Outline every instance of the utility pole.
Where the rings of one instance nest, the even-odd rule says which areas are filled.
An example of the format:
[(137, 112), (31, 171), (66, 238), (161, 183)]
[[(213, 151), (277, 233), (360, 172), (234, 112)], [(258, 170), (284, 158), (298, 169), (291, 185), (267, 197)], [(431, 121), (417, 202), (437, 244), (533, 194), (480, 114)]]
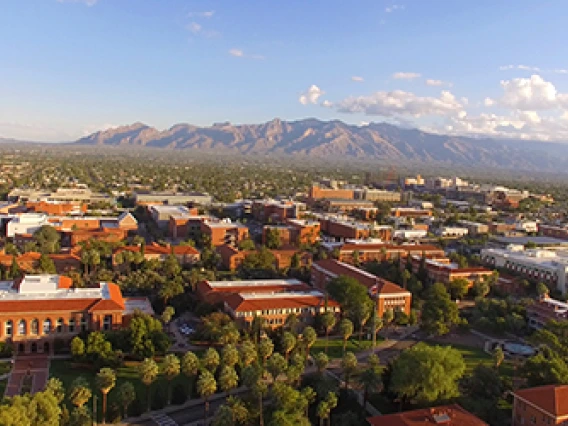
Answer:
[(93, 425), (96, 426), (97, 424), (97, 395), (94, 395), (93, 398)]

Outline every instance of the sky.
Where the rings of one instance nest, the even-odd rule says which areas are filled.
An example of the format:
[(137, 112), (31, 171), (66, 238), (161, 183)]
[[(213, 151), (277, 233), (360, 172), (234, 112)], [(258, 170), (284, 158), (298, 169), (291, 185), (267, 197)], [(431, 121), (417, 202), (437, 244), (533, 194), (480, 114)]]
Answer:
[(524, 0), (350, 0), (245, 0), (0, 0), (0, 137), (39, 141), (71, 141), (99, 130), (140, 122), (165, 130), (178, 122), (206, 126), (216, 122), (261, 123), (276, 117), (289, 121), (311, 117), (327, 120), (338, 119), (357, 126), (381, 121), (443, 134), (568, 141), (568, 24), (568, 1)]

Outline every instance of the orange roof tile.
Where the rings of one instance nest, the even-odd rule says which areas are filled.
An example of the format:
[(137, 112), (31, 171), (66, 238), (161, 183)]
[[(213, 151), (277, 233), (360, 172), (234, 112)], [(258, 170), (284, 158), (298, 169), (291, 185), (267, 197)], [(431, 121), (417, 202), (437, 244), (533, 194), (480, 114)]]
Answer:
[(372, 417), (367, 419), (368, 423), (372, 426), (430, 426), (438, 424), (446, 426), (488, 426), (485, 422), (456, 404), (444, 406), (421, 409), (398, 413)]
[[(261, 298), (245, 299), (241, 294), (232, 294), (224, 299), (228, 306), (235, 311), (239, 311), (243, 312), (272, 309), (302, 308), (323, 306), (324, 302), (324, 296), (320, 297), (308, 295), (299, 297), (287, 297), (283, 292), (282, 297)], [(328, 300), (328, 306), (335, 307), (339, 307), (338, 303), (332, 300)]]
[(546, 386), (543, 386), (519, 390), (514, 393), (515, 396), (524, 400), (557, 417), (561, 417), (568, 416), (568, 385), (550, 385)]

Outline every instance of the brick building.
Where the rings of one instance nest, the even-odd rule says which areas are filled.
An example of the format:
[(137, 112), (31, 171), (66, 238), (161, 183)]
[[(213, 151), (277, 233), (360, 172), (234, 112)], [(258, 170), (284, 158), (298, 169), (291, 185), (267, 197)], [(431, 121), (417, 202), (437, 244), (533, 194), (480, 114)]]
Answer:
[(331, 254), (338, 254), (338, 260), (348, 263), (354, 263), (354, 258), (357, 254), (360, 263), (375, 261), (383, 261), (401, 258), (405, 258), (409, 255), (418, 255), (432, 258), (443, 257), (444, 253), (443, 249), (432, 245), (422, 244), (411, 244), (401, 245), (384, 243), (366, 242), (350, 242), (348, 241), (342, 244), (332, 244), (322, 246)]
[[(425, 267), (427, 272), (428, 278), (431, 282), (437, 282), (447, 284), (456, 279), (465, 279), (469, 282), (469, 287), (472, 287), (476, 281), (485, 277), (492, 275), (494, 271), (488, 269), (483, 267), (472, 267), (460, 268), (457, 264), (453, 263), (448, 258), (442, 257), (443, 258), (425, 259)], [(420, 256), (414, 255), (412, 258), (412, 270), (414, 273), (418, 273), (422, 259)], [(400, 266), (404, 268), (405, 264)]]
[(489, 425), (457, 404), (420, 409), (399, 413), (389, 414), (372, 417), (366, 420), (372, 426), (432, 426), (436, 425), (451, 426), (487, 426)]
[(198, 239), (201, 233), (201, 222), (210, 221), (213, 217), (206, 215), (199, 215), (172, 215), (169, 217), (168, 228), (168, 234), (171, 238), (184, 240), (189, 239)]
[[(269, 250), (275, 258), (275, 269), (284, 269), (290, 267), (292, 259), (295, 254), (298, 254), (300, 262), (300, 266), (305, 267), (311, 266), (312, 260), (312, 254), (308, 252), (303, 251), (292, 248), (284, 248)], [(248, 255), (255, 252), (253, 251), (239, 250), (238, 249), (228, 245), (223, 245), (216, 248), (221, 258), (221, 265), (224, 269), (232, 271), (238, 269)]]
[(311, 287), (301, 281), (294, 279), (268, 279), (264, 280), (226, 281), (201, 281), (196, 288), (196, 294), (199, 299), (210, 304), (217, 304), (233, 294), (252, 292), (260, 294), (265, 294), (309, 291)]
[(526, 307), (527, 313), (528, 325), (533, 328), (538, 329), (543, 328), (550, 321), (564, 321), (568, 320), (568, 303), (553, 299), (545, 295), (539, 300), (535, 301)]
[(181, 265), (189, 265), (197, 263), (200, 259), (200, 252), (192, 246), (183, 246), (179, 245), (175, 246), (164, 246), (154, 243), (143, 247), (139, 246), (127, 246), (119, 247), (114, 250), (112, 258), (113, 266), (116, 266), (116, 255), (126, 251), (134, 253), (138, 253), (142, 252), (145, 260), (156, 260), (163, 262), (170, 255), (174, 255)]
[(396, 217), (417, 218), (428, 217), (432, 216), (432, 211), (425, 209), (420, 209), (403, 207), (391, 208), (391, 216)]
[(212, 222), (201, 222), (200, 229), (203, 237), (208, 239), (213, 246), (220, 246), (226, 244), (235, 245), (244, 240), (249, 238), (249, 231), (247, 227), (239, 223), (221, 222), (214, 223)]
[(19, 280), (0, 282), (0, 340), (12, 343), (18, 353), (52, 352), (55, 338), (67, 343), (76, 335), (83, 331), (116, 329), (121, 327), (126, 316), (132, 314), (132, 309), (128, 305), (128, 299), (124, 299), (118, 286), (112, 283), (101, 283), (95, 288), (74, 288), (71, 278), (57, 275), (28, 275)]
[(286, 221), (286, 225), (267, 225), (263, 227), (262, 242), (265, 246), (267, 238), (267, 232), (278, 232), (280, 239), (280, 241), (283, 246), (290, 245), (298, 246), (302, 244), (312, 244), (319, 240), (320, 227), (320, 223), (317, 221), (299, 220), (291, 219)]
[(278, 201), (276, 200), (254, 200), (251, 206), (251, 213), (255, 220), (265, 223), (278, 223), (286, 221), (288, 219), (300, 218), (305, 210), (305, 204), (287, 200)]
[(512, 426), (518, 426), (533, 425), (537, 426), (564, 425), (568, 425), (568, 385), (549, 385), (518, 390), (513, 393), (514, 398), (513, 407)]
[(538, 226), (538, 231), (540, 235), (559, 239), (568, 240), (568, 227), (564, 226), (556, 226), (543, 224), (539, 223)]
[(411, 309), (411, 305), (412, 297), (411, 293), (405, 290), (396, 284), (350, 265), (336, 260), (327, 259), (315, 262), (312, 266), (311, 273), (311, 282), (314, 287), (324, 290), (331, 280), (340, 276), (347, 276), (355, 279), (361, 284), (367, 288), (370, 296), (376, 297), (377, 305), (377, 315), (381, 318), (387, 309), (400, 310), (409, 316)]
[(28, 201), (25, 205), (28, 211), (39, 213), (44, 213), (50, 216), (67, 215), (77, 215), (86, 213), (87, 209), (87, 204), (76, 202), (58, 202), (36, 201)]
[[(9, 269), (11, 266), (14, 259), (20, 269), (20, 270), (26, 273), (32, 273), (36, 271), (39, 266), (39, 262), (41, 257), (41, 253), (33, 252), (28, 252), (17, 256), (5, 254), (0, 254), (0, 263), (4, 268)], [(82, 266), (80, 257), (75, 254), (72, 253), (68, 254), (49, 254), (47, 255), (54, 263), (57, 274), (63, 274), (75, 270), (80, 270)]]

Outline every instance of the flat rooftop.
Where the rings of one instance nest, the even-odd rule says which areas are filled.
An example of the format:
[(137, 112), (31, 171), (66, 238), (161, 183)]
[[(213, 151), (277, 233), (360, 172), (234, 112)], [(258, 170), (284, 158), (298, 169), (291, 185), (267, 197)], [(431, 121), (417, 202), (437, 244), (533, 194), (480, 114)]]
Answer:
[(558, 246), (564, 245), (568, 245), (568, 241), (546, 236), (521, 236), (519, 237), (498, 237), (492, 238), (492, 240), (505, 245), (513, 244), (520, 245), (525, 245), (531, 242), (537, 245)]
[(272, 280), (254, 280), (232, 281), (207, 281), (207, 282), (211, 288), (220, 288), (243, 287), (253, 287), (257, 288), (261, 287), (284, 286), (295, 286), (304, 285), (304, 283), (298, 280), (294, 279), (285, 280), (277, 279)]

